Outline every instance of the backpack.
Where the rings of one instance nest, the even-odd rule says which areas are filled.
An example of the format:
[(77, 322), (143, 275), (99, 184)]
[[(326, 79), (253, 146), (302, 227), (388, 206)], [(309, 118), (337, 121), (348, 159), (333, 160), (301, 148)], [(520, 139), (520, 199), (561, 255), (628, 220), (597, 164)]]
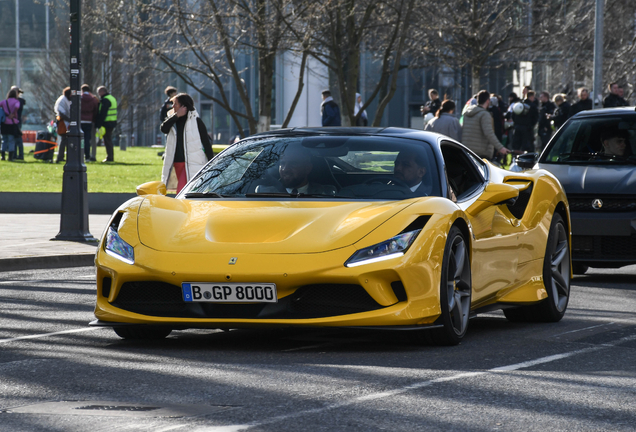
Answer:
[[(4, 108), (1, 108), (0, 111), (0, 124), (5, 122), (6, 118), (6, 116)], [(6, 100), (3, 101), (5, 106), (7, 105)], [(1, 101), (0, 103), (1, 105)]]

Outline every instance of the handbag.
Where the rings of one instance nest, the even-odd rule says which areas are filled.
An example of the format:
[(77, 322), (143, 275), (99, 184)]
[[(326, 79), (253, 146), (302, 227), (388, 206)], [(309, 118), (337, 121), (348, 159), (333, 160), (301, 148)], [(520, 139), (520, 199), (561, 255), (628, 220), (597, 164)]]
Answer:
[(67, 133), (66, 123), (62, 119), (60, 116), (56, 116), (57, 128), (57, 134), (59, 135), (63, 135)]

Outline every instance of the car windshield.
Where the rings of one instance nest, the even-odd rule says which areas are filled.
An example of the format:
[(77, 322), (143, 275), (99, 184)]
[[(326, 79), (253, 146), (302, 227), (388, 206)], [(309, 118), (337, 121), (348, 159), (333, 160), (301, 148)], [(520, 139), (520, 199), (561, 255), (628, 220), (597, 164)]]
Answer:
[(389, 137), (361, 136), (305, 135), (301, 136), (256, 137), (233, 145), (216, 157), (189, 182), (178, 196), (188, 198), (222, 198), (231, 197), (266, 198), (329, 198), (398, 200), (422, 196), (441, 196), (439, 173), (432, 148), (425, 142)]
[(636, 115), (631, 114), (618, 116), (600, 116), (596, 118), (585, 117), (569, 121), (551, 143), (548, 149), (541, 157), (541, 162), (547, 163), (564, 164), (629, 164), (636, 163)]

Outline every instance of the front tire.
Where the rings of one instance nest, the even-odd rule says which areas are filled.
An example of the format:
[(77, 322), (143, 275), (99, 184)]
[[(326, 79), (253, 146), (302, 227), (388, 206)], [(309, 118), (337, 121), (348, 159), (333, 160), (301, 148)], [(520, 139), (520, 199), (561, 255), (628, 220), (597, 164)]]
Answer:
[(572, 270), (574, 275), (584, 275), (587, 271), (589, 268), (589, 266), (574, 262), (573, 264), (572, 262)]
[(543, 278), (548, 298), (535, 305), (503, 310), (507, 320), (515, 322), (527, 321), (540, 322), (558, 322), (563, 318), (569, 301), (570, 287), (570, 259), (569, 240), (566, 228), (562, 218), (559, 214), (555, 213), (553, 217), (548, 237), (543, 267)]
[(172, 331), (170, 328), (149, 326), (122, 326), (120, 327), (113, 327), (113, 329), (118, 336), (124, 339), (141, 340), (157, 340), (166, 338)]
[(424, 330), (415, 335), (425, 343), (437, 345), (457, 345), (461, 342), (467, 331), (470, 312), (472, 293), (472, 281), (468, 245), (461, 231), (455, 225), (449, 232), (444, 252), (440, 285), (440, 299), (441, 315), (437, 322), (444, 327), (430, 330)]

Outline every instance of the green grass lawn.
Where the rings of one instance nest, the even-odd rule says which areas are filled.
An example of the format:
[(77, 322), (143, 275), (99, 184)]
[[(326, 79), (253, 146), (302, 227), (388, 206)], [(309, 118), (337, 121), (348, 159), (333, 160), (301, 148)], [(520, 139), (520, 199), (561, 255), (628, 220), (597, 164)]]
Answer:
[[(146, 182), (161, 180), (162, 158), (157, 154), (163, 149), (144, 147), (130, 147), (125, 151), (121, 151), (116, 147), (114, 151), (115, 162), (108, 163), (94, 162), (86, 162), (87, 174), (88, 192), (102, 192), (135, 193), (136, 186)], [(12, 162), (0, 161), (0, 192), (62, 192), (63, 170), (64, 163), (56, 164), (37, 160), (33, 156), (34, 145), (25, 144), (25, 160)], [(97, 161), (103, 160), (106, 156), (105, 148), (101, 145), (97, 150)]]

